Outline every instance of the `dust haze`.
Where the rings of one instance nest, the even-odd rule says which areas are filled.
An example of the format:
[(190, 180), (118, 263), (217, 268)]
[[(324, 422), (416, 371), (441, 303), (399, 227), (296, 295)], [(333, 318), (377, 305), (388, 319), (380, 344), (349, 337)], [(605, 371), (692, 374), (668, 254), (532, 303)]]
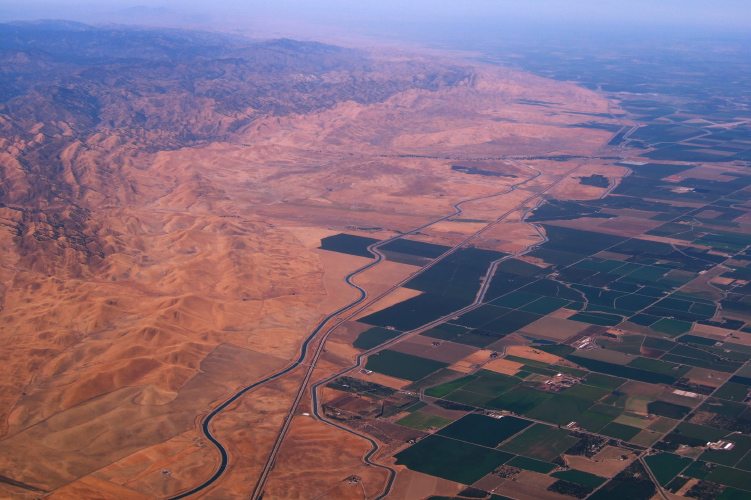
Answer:
[(323, 38), (335, 36), (364, 37), (372, 39), (481, 44), (495, 39), (516, 36), (519, 43), (534, 43), (534, 38), (556, 36), (567, 38), (611, 36), (615, 34), (659, 38), (666, 35), (678, 35), (689, 39), (699, 36), (726, 36), (730, 34), (743, 34), (751, 23), (751, 6), (742, 0), (721, 0), (710, 3), (698, 0), (668, 0), (657, 2), (642, 0), (627, 2), (584, 0), (546, 0), (518, 1), (473, 0), (460, 2), (451, 0), (387, 0), (375, 2), (336, 0), (313, 2), (302, 0), (284, 0), (275, 2), (227, 0), (211, 2), (164, 0), (152, 1), (73, 2), (57, 0), (33, 0), (0, 7), (0, 22), (24, 19), (66, 19), (92, 23), (139, 24), (240, 32), (261, 37), (273, 36)]

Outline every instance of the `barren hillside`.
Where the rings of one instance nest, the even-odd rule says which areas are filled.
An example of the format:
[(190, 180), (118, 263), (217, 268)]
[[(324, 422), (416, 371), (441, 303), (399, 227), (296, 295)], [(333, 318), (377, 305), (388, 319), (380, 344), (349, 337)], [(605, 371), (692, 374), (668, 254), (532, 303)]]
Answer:
[[(571, 167), (546, 157), (591, 155), (610, 134), (602, 129), (571, 127), (586, 121), (610, 123), (607, 101), (590, 91), (530, 75), (447, 60), (364, 51), (286, 40), (253, 43), (231, 37), (188, 32), (89, 27), (70, 23), (0, 25), (0, 267), (0, 476), (1, 496), (21, 498), (38, 490), (53, 492), (50, 498), (157, 498), (188, 488), (212, 472), (218, 458), (197, 430), (199, 418), (238, 389), (288, 365), (317, 321), (355, 297), (340, 279), (363, 263), (363, 258), (334, 258), (318, 249), (320, 238), (341, 232), (361, 233), (381, 240), (450, 213), (459, 200), (502, 192), (531, 173), (505, 157), (527, 155), (544, 173), (539, 183)], [(233, 465), (215, 492), (217, 498), (245, 497), (296, 388), (294, 374), (239, 400), (216, 425), (229, 446)], [(299, 425), (295, 432), (314, 434), (322, 446), (341, 446), (359, 458), (365, 445), (318, 424)], [(321, 474), (297, 485), (328, 489), (326, 477), (346, 477), (351, 462), (333, 459)], [(467, 230), (456, 225), (426, 230), (424, 240), (446, 245), (458, 244)], [(394, 264), (387, 273), (363, 278), (366, 289), (382, 290), (412, 271)], [(514, 202), (514, 197), (467, 207), (471, 218), (484, 219)], [(454, 165), (470, 165), (500, 175), (469, 175)], [(484, 243), (489, 250), (514, 242), (500, 238)]]

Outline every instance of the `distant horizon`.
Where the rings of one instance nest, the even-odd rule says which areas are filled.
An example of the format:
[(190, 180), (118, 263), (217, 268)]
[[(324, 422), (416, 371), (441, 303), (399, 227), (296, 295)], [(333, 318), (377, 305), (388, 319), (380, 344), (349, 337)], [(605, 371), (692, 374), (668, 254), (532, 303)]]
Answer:
[(494, 38), (516, 38), (532, 42), (534, 37), (593, 38), (624, 36), (647, 37), (651, 39), (674, 38), (733, 37), (748, 35), (751, 24), (751, 5), (737, 0), (720, 0), (709, 5), (699, 0), (664, 0), (658, 4), (645, 0), (637, 0), (628, 4), (587, 0), (539, 0), (524, 2), (496, 0), (468, 0), (462, 3), (446, 0), (383, 0), (375, 4), (336, 0), (312, 3), (301, 0), (281, 0), (271, 5), (257, 1), (217, 0), (208, 10), (205, 3), (170, 0), (113, 1), (104, 5), (87, 1), (73, 2), (58, 0), (28, 0), (23, 6), (0, 6), (0, 22), (25, 21), (49, 19), (69, 20), (98, 25), (108, 23), (193, 29), (244, 34), (257, 37), (324, 38), (363, 38), (425, 44), (464, 41), (475, 43)]

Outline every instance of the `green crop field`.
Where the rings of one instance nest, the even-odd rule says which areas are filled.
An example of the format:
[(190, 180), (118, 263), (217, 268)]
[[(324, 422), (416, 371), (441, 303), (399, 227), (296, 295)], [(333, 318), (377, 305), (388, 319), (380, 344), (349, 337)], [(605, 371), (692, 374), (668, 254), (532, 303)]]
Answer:
[(610, 390), (590, 385), (581, 384), (577, 384), (561, 393), (568, 396), (576, 397), (594, 402), (599, 400), (610, 393)]
[(511, 454), (440, 436), (432, 435), (420, 441), (416, 444), (396, 454), (396, 464), (404, 465), (413, 470), (464, 484), (471, 484), (478, 480), (512, 458)]
[(714, 397), (731, 401), (744, 401), (748, 395), (749, 391), (748, 386), (732, 382), (727, 382), (716, 391), (713, 395)]
[(691, 323), (674, 319), (663, 318), (650, 326), (654, 330), (671, 336), (676, 336), (691, 330)]
[(437, 433), (441, 435), (457, 439), (463, 441), (467, 441), (476, 444), (493, 448), (497, 446), (502, 442), (526, 428), (532, 424), (530, 421), (510, 416), (499, 418), (495, 418), (478, 414), (468, 414)]
[(648, 403), (647, 408), (649, 413), (674, 419), (683, 419), (692, 410), (689, 407), (661, 401), (655, 401)]
[(598, 431), (605, 435), (626, 441), (628, 441), (641, 432), (641, 429), (634, 427), (615, 422), (608, 423), (602, 430)]
[(598, 432), (617, 417), (624, 411), (620, 408), (602, 404), (595, 404), (587, 410), (582, 413), (578, 418), (578, 425), (591, 432)]
[(511, 389), (507, 392), (496, 398), (491, 400), (486, 404), (486, 408), (500, 410), (505, 410), (520, 414), (524, 414), (552, 397), (551, 395), (525, 386), (518, 386)]
[(444, 427), (452, 422), (452, 420), (447, 418), (416, 411), (396, 422), (398, 424), (407, 427), (420, 430), (426, 430), (430, 428), (440, 428)]
[(520, 291), (514, 291), (503, 296), (490, 303), (494, 305), (514, 309), (523, 306), (540, 298), (541, 296), (536, 294)]
[(367, 247), (380, 241), (376, 239), (342, 233), (336, 235), (330, 236), (322, 239), (320, 249), (346, 254), (371, 258), (375, 257), (367, 249)]
[(625, 383), (627, 379), (616, 377), (606, 375), (598, 373), (590, 373), (586, 375), (586, 384), (597, 387), (608, 389), (615, 389), (619, 387)]
[(573, 421), (577, 421), (580, 415), (591, 406), (594, 405), (592, 401), (562, 394), (557, 394), (533, 409), (524, 414), (531, 418), (561, 425), (567, 424)]
[[(751, 175), (731, 176), (721, 181), (688, 177), (656, 182), (671, 173), (691, 171), (688, 165), (628, 163), (633, 173), (621, 179), (610, 196), (594, 201), (549, 200), (528, 217), (543, 227), (548, 239), (523, 257), (501, 261), (486, 294), (487, 302), (445, 325), (436, 326), (421, 335), (495, 351), (505, 359), (523, 364), (514, 377), (481, 370), (427, 389), (425, 394), (471, 408), (508, 411), (520, 416), (496, 419), (474, 412), (440, 429), (419, 448), (413, 447), (398, 455), (412, 460), (409, 467), (454, 480), (464, 474), (464, 485), (470, 476), (463, 461), (474, 445), (483, 450), (494, 447), (508, 454), (506, 465), (556, 478), (548, 492), (596, 500), (648, 500), (657, 492), (641, 461), (634, 462), (610, 479), (575, 469), (552, 472), (562, 452), (580, 456), (589, 446), (622, 446), (624, 456), (631, 447), (653, 448), (642, 456), (659, 484), (674, 493), (692, 477), (712, 482), (693, 485), (688, 497), (727, 500), (751, 497), (751, 411), (746, 403), (751, 387), (751, 349), (741, 336), (751, 332), (751, 251), (744, 250), (751, 242), (741, 217), (751, 212)], [(426, 292), (418, 301), (385, 309), (373, 324), (397, 326), (428, 318), (470, 299), (479, 267), (463, 258), (454, 257), (408, 285)], [(641, 127), (633, 136), (677, 138), (702, 134), (703, 125), (664, 124)], [(412, 380), (442, 366), (427, 367), (418, 357), (409, 367), (393, 368), (389, 353), (383, 363), (373, 365), (382, 373)], [(697, 146), (659, 144), (657, 154), (707, 155)], [(542, 384), (559, 371), (582, 379), (562, 391)], [(520, 342), (563, 359), (558, 362), (539, 356), (504, 350)], [(608, 220), (601, 227), (593, 224), (590, 232), (559, 223), (584, 217)], [(376, 345), (388, 334), (376, 328), (358, 338), (358, 345)], [(423, 429), (436, 421), (417, 413), (398, 422)], [(453, 450), (451, 440), (464, 443), (453, 458), (459, 469), (452, 472), (441, 450)], [(710, 139), (721, 132), (707, 129), (705, 149), (722, 152), (722, 141)], [(732, 450), (708, 450), (705, 443), (723, 438), (735, 443)], [(658, 117), (676, 110), (651, 99), (647, 108)], [(710, 275), (739, 281), (707, 289), (705, 282)], [(648, 221), (643, 237), (636, 233), (636, 210)], [(575, 342), (584, 337), (593, 338), (598, 348), (587, 350)], [(699, 393), (701, 398), (688, 399), (672, 393), (677, 389)], [(650, 236), (672, 237), (674, 242), (654, 241)], [(640, 117), (647, 112), (637, 106), (628, 109)], [(613, 234), (621, 223), (629, 237)], [(728, 265), (703, 278), (703, 274), (721, 264)], [(689, 121), (690, 113), (674, 117), (677, 122)], [(470, 498), (481, 493), (469, 490), (458, 496)], [(743, 138), (751, 141), (751, 127), (745, 127)], [(428, 377), (409, 387), (414, 390), (432, 378)], [(575, 432), (563, 427), (571, 422), (577, 423)], [(480, 261), (491, 256), (479, 252)], [(455, 303), (440, 302), (450, 296)], [(700, 490), (715, 487), (712, 494)]]
[(581, 357), (579, 356), (571, 355), (566, 357), (571, 361), (590, 370), (613, 376), (619, 378), (629, 378), (634, 380), (656, 384), (662, 383), (667, 384), (673, 384), (679, 377), (678, 373), (670, 375), (611, 363)]
[(445, 396), (444, 399), (454, 402), (475, 407), (485, 407), (486, 403), (493, 398), (493, 396), (480, 394), (462, 389), (459, 389)]
[(501, 446), (500, 449), (511, 453), (525, 456), (546, 462), (553, 460), (566, 450), (578, 442), (578, 438), (571, 436), (568, 431), (543, 424), (536, 424), (531, 427)]
[(545, 315), (555, 311), (569, 304), (571, 301), (550, 297), (543, 297), (535, 301), (520, 307), (519, 310)]
[(519, 381), (517, 378), (510, 376), (493, 372), (488, 370), (482, 370), (477, 373), (477, 377), (462, 387), (464, 390), (480, 394), (489, 395), (495, 397), (500, 395), (506, 392), (510, 389), (518, 385)]
[(751, 476), (748, 472), (733, 468), (722, 466), (718, 466), (705, 478), (709, 481), (712, 481), (724, 485), (748, 491), (747, 495), (751, 496)]
[(441, 398), (447, 395), (466, 384), (478, 378), (474, 376), (466, 376), (440, 385), (435, 387), (430, 388), (424, 391), (426, 395), (434, 397)]
[(368, 357), (365, 369), (402, 379), (416, 381), (442, 368), (448, 366), (448, 364), (386, 349)]
[(378, 346), (389, 340), (390, 340), (401, 334), (403, 332), (376, 327), (361, 333), (352, 345), (356, 348), (364, 350), (368, 350)]

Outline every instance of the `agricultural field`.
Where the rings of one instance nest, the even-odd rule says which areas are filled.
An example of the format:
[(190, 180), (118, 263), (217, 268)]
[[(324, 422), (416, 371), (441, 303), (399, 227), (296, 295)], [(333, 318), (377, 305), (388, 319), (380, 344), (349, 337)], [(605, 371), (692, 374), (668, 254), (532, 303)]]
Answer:
[[(751, 226), (751, 115), (733, 124), (719, 119), (719, 110), (701, 112), (615, 90), (606, 91), (637, 126), (632, 129), (612, 127), (613, 137), (602, 152), (604, 166), (621, 169), (618, 181), (592, 170), (576, 178), (577, 185), (608, 190), (601, 198), (571, 197), (561, 191), (525, 214), (523, 220), (545, 237), (517, 254), (467, 247), (451, 253), (449, 247), (405, 240), (382, 247), (417, 269), (436, 261), (402, 285), (421, 294), (358, 319), (362, 332), (352, 344), (366, 359), (357, 378), (377, 377), (422, 407), (399, 407), (380, 416), (402, 427), (426, 432), (394, 453), (397, 466), (467, 485), (474, 498), (573, 498), (646, 500), (673, 493), (674, 498), (751, 499)], [(342, 235), (327, 238), (323, 247), (365, 257), (372, 240)]]

